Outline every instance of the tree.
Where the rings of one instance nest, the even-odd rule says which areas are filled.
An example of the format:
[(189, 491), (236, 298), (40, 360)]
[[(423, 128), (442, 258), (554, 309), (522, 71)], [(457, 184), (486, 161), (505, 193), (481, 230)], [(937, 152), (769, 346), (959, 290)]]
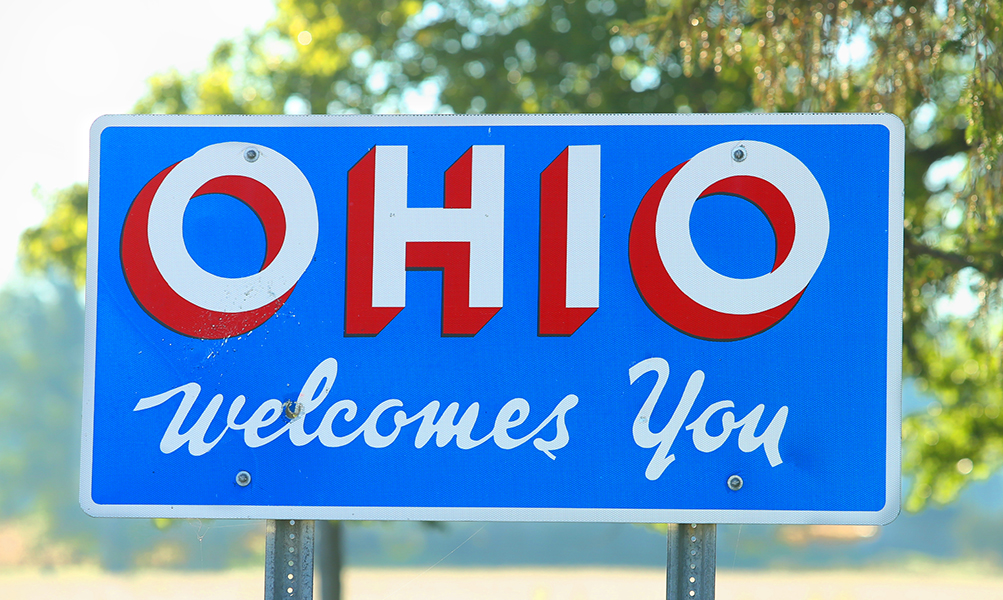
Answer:
[(75, 450), (79, 445), (80, 417), (75, 398), (79, 397), (83, 352), (83, 314), (72, 285), (36, 285), (35, 290), (7, 291), (0, 294), (0, 390), (0, 499), (0, 516), (36, 520), (39, 535), (50, 538), (59, 529), (64, 544), (58, 551), (36, 552), (38, 562), (59, 562), (61, 553), (71, 555), (88, 534), (74, 515), (78, 470)]
[[(502, 5), (484, 0), (321, 2), (317, 0), (280, 0), (275, 18), (259, 31), (218, 44), (205, 70), (191, 75), (171, 72), (154, 76), (136, 111), (169, 113), (392, 112), (415, 110), (446, 112), (607, 112), (892, 111), (907, 124), (906, 170), (904, 340), (905, 371), (918, 390), (936, 398), (927, 413), (908, 417), (904, 423), (905, 468), (915, 478), (906, 506), (917, 511), (928, 502), (949, 503), (968, 480), (987, 477), (1003, 465), (1000, 292), (1003, 267), (1000, 196), (1003, 142), (999, 1), (921, 0), (900, 3), (810, 0), (776, 3), (769, 0), (514, 0)], [(82, 280), (82, 246), (56, 245), (81, 221), (80, 190), (59, 195), (49, 218), (22, 239), (26, 267), (61, 265)]]
[(83, 288), (86, 270), (87, 198), (87, 185), (77, 183), (56, 192), (49, 202), (48, 213), (42, 225), (25, 231), (19, 241), (19, 258), (21, 266), (27, 273), (47, 273), (51, 266), (58, 272), (69, 277), (79, 290)]
[[(683, 70), (675, 63), (657, 64), (649, 36), (617, 36), (613, 23), (644, 18), (644, 1), (513, 2), (500, 12), (496, 4), (483, 0), (422, 4), (418, 2), (383, 3), (384, 11), (375, 12), (368, 0), (323, 4), (310, 0), (282, 0), (276, 20), (244, 40), (221, 42), (204, 72), (188, 76), (173, 72), (152, 77), (148, 94), (136, 105), (137, 112), (255, 114), (285, 112), (343, 113), (364, 112), (609, 112), (740, 111), (754, 108), (747, 93), (752, 79), (740, 70), (729, 72), (727, 89), (715, 94), (716, 77), (709, 75), (680, 79)], [(670, 81), (679, 81), (677, 91)]]

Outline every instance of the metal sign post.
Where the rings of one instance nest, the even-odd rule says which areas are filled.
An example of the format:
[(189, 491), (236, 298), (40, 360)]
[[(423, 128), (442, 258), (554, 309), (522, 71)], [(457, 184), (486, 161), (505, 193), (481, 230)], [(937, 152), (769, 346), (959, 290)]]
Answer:
[(666, 596), (667, 600), (713, 600), (715, 596), (716, 562), (716, 524), (669, 524), (667, 532), (667, 551)]
[(268, 520), (266, 526), (265, 591), (265, 600), (313, 600), (314, 542), (314, 521), (286, 520)]

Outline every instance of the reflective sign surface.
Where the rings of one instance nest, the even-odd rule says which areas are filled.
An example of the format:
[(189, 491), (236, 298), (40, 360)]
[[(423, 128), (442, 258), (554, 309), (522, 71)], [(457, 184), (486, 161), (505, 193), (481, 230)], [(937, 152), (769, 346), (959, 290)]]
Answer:
[(664, 522), (887, 523), (899, 512), (903, 125), (886, 115), (545, 116), (541, 117), (102, 117), (92, 129), (87, 351), (81, 503), (90, 514), (112, 516), (368, 519), (642, 521)]

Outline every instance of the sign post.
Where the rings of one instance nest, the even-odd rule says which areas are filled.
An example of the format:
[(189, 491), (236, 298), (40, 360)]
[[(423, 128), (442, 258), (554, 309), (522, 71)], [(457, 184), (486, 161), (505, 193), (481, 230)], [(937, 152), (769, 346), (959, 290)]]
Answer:
[(315, 534), (315, 523), (311, 521), (281, 520), (267, 520), (266, 526), (265, 589), (265, 600), (313, 600)]
[[(903, 125), (890, 115), (564, 115), (560, 116), (368, 116), (332, 117), (108, 116), (92, 127), (81, 505), (94, 516), (295, 520), (443, 520), (886, 524), (899, 512)], [(696, 543), (706, 565), (714, 535), (698, 526), (674, 546)]]
[(716, 524), (669, 524), (667, 532), (667, 547), (666, 596), (667, 600), (712, 600), (715, 596), (716, 572)]

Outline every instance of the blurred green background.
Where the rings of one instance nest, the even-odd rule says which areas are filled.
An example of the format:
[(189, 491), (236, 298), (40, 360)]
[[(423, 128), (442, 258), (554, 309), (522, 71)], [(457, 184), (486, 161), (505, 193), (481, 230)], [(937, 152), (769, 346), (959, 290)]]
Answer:
[[(908, 2), (676, 0), (386, 0), (279, 0), (271, 17), (235, 36), (219, 40), (200, 69), (151, 72), (135, 102), (134, 112), (263, 114), (435, 112), (450, 113), (879, 111), (896, 113), (906, 124), (904, 354), (904, 514), (888, 528), (720, 526), (717, 559), (723, 568), (802, 568), (905, 564), (917, 561), (975, 561), (989, 569), (1003, 568), (1003, 453), (1000, 282), (1003, 277), (1001, 212), (1003, 61), (999, 53), (1001, 1), (935, 0)], [(114, 571), (154, 567), (212, 569), (263, 564), (262, 522), (90, 519), (77, 505), (86, 231), (86, 186), (83, 182), (40, 194), (43, 218), (20, 235), (18, 271), (0, 292), (0, 568), (90, 565)], [(665, 565), (665, 537), (657, 528), (608, 524), (363, 524), (347, 525), (342, 544), (347, 565), (430, 565), (446, 556), (448, 565)], [(121, 53), (130, 51), (128, 37), (115, 41)]]

